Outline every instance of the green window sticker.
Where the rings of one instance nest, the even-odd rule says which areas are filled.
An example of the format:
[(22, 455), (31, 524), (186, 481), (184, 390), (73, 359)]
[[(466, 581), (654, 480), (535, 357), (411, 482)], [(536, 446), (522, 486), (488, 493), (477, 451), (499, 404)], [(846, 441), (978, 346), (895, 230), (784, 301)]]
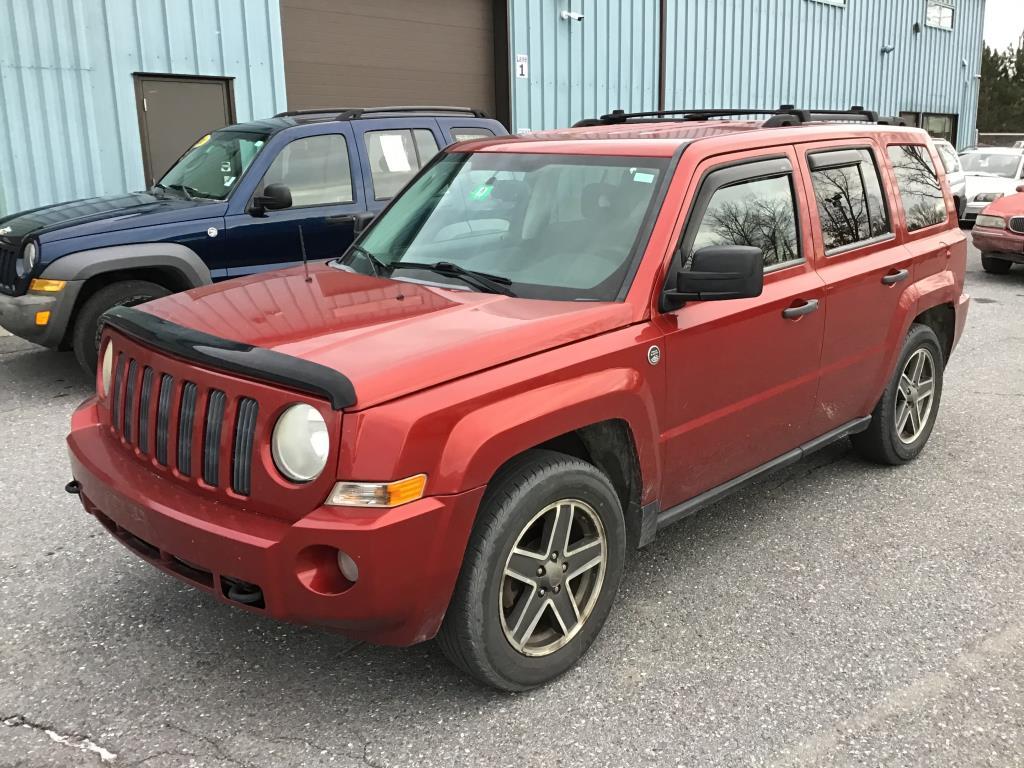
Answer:
[(470, 196), (470, 200), (477, 201), (483, 201), (489, 198), (493, 190), (493, 186), (489, 184), (482, 184), (471, 192)]

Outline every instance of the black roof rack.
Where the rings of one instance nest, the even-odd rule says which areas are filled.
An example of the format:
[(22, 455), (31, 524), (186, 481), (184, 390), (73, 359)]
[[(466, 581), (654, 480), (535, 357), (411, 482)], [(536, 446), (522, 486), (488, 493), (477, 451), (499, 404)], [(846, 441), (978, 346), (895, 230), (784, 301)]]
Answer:
[(466, 115), (478, 118), (488, 118), (487, 113), (467, 107), (451, 106), (429, 106), (401, 105), (399, 106), (387, 106), (358, 108), (328, 107), (287, 111), (278, 113), (273, 117), (290, 117), (316, 115), (326, 115), (338, 120), (352, 120), (383, 113), (410, 113), (436, 115)]
[(906, 124), (902, 118), (882, 116), (875, 112), (856, 105), (847, 110), (813, 110), (799, 109), (792, 105), (783, 105), (776, 109), (714, 109), (668, 110), (627, 113), (620, 109), (599, 117), (579, 121), (572, 127), (587, 127), (635, 122), (653, 122), (679, 120), (686, 121), (700, 121), (718, 118), (765, 115), (770, 117), (763, 122), (763, 127), (782, 127), (822, 121), (855, 122), (902, 126)]

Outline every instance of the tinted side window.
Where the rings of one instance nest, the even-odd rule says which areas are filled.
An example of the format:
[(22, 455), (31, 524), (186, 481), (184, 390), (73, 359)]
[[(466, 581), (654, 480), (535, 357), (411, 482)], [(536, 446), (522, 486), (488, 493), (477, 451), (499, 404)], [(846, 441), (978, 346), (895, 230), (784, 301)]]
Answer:
[(889, 233), (890, 229), (877, 168), (869, 150), (842, 150), (838, 151), (814, 153), (808, 156), (813, 169), (811, 174), (823, 237), (826, 251), (845, 247)]
[(796, 211), (791, 176), (787, 175), (743, 181), (717, 190), (711, 198), (692, 245), (691, 254), (703, 247), (721, 245), (742, 245), (759, 247), (763, 252), (765, 269), (800, 258), (796, 221)]
[(471, 139), (490, 138), (494, 136), (494, 133), (488, 129), (477, 127), (452, 127), (451, 134), (454, 142), (458, 142)]
[(946, 174), (958, 173), (961, 171), (959, 159), (957, 155), (949, 145), (940, 143), (936, 143), (936, 148), (942, 161)]
[(398, 129), (394, 130), (370, 131), (365, 134), (366, 147), (374, 191), (374, 196), (376, 200), (390, 199), (438, 152), (438, 146), (432, 131), (425, 129)]
[(353, 202), (352, 183), (346, 139), (337, 133), (298, 139), (285, 146), (275, 159), (262, 180), (259, 193), (268, 185), (274, 183), (284, 183), (291, 191), (294, 207)]
[(888, 153), (896, 175), (898, 187), (905, 212), (908, 231), (913, 231), (945, 222), (947, 218), (947, 213), (943, 193), (936, 169), (926, 147), (921, 145), (894, 145), (889, 147)]

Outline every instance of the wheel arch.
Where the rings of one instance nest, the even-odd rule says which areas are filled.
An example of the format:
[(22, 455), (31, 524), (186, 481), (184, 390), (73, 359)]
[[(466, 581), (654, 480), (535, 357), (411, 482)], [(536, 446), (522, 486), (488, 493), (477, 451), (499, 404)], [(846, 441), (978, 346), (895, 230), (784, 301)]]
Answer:
[(210, 269), (189, 247), (175, 243), (142, 243), (81, 251), (59, 258), (46, 267), (42, 274), (43, 278), (81, 283), (68, 318), (60, 346), (65, 349), (70, 341), (72, 329), (79, 310), (90, 297), (106, 286), (126, 280), (144, 280), (159, 284), (173, 293), (212, 283)]
[(639, 533), (640, 507), (656, 495), (661, 475), (653, 394), (637, 370), (621, 368), (601, 371), (532, 390), (472, 411), (454, 427), (438, 460), (438, 476), (446, 486), (468, 488), (489, 485), (500, 472), (531, 449), (547, 448), (590, 462), (608, 476), (621, 500), (631, 538)]

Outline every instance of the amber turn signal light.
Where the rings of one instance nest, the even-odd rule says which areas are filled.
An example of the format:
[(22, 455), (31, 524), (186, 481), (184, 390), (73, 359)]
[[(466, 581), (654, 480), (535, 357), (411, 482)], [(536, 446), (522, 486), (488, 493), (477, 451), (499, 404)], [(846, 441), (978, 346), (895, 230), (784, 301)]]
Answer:
[(417, 500), (424, 495), (427, 476), (423, 473), (408, 478), (388, 483), (362, 483), (341, 481), (336, 483), (325, 503), (326, 505), (339, 506), (391, 508)]

